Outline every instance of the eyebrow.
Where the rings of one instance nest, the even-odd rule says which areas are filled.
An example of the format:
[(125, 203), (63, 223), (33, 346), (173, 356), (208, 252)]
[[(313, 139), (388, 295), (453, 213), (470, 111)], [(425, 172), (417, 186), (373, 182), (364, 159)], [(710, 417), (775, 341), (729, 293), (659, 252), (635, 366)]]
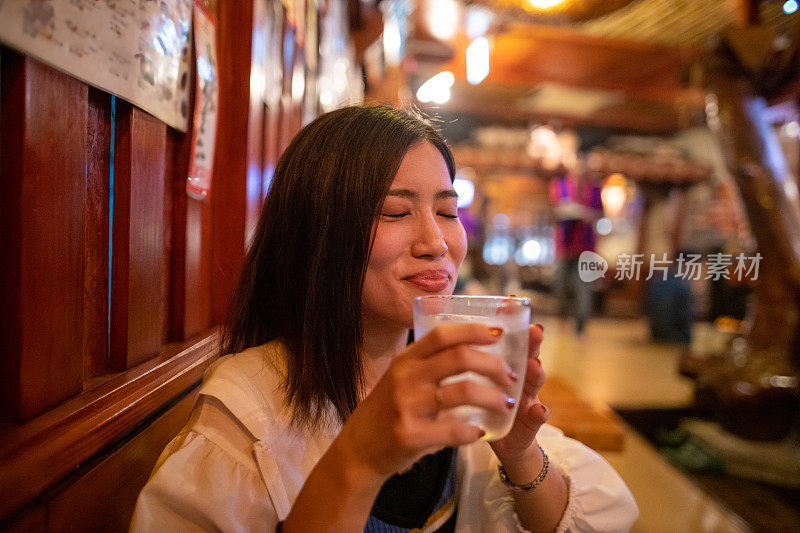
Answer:
[[(418, 199), (420, 195), (416, 191), (408, 189), (391, 189), (386, 196), (391, 196), (412, 199)], [(458, 195), (455, 190), (451, 189), (439, 190), (434, 196), (434, 199), (458, 198)]]

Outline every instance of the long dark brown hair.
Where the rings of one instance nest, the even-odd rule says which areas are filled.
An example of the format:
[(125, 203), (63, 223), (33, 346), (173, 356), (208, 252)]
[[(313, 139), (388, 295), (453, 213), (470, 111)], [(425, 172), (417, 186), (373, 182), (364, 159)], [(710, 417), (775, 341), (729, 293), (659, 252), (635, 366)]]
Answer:
[(320, 116), (297, 134), (279, 160), (250, 249), (247, 253), (222, 339), (221, 353), (233, 353), (277, 339), (288, 348), (284, 389), (295, 423), (316, 427), (331, 407), (342, 423), (356, 407), (365, 383), (360, 350), (362, 339), (362, 289), (372, 241), (372, 229), (388, 190), (407, 151), (416, 143), (428, 141), (442, 153), (452, 180), (456, 174), (452, 153), (433, 125), (421, 116), (382, 105), (346, 107)]

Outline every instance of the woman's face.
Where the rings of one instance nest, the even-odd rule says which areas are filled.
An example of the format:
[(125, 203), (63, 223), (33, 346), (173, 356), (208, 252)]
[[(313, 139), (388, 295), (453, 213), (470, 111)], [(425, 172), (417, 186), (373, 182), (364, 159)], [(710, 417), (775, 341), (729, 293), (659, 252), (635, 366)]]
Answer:
[(374, 240), (364, 282), (363, 299), (364, 320), (380, 325), (412, 328), (412, 301), (417, 296), (431, 294), (451, 294), (455, 285), (458, 268), (464, 259), (467, 247), (465, 231), (457, 216), (457, 196), (452, 186), (446, 164), (440, 152), (431, 143), (423, 142), (415, 145), (406, 153), (381, 209), (379, 219), (374, 227)]

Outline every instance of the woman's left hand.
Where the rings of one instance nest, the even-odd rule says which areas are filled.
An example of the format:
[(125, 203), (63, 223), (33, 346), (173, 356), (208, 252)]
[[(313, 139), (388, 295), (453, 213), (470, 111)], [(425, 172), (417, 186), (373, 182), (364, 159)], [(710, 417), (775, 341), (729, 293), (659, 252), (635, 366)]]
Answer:
[(504, 438), (489, 442), (495, 454), (501, 462), (505, 463), (523, 458), (531, 447), (540, 428), (548, 419), (548, 409), (538, 401), (538, 393), (545, 381), (545, 375), (539, 357), (540, 348), (543, 337), (543, 327), (537, 324), (529, 327), (529, 348), (525, 381), (514, 423), (511, 430)]

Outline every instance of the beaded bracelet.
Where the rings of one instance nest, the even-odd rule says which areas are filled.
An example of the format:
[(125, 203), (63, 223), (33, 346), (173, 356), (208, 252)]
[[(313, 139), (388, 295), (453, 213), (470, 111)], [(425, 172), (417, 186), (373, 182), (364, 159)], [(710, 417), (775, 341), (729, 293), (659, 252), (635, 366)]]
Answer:
[(501, 464), (498, 464), (498, 473), (501, 481), (514, 492), (527, 492), (539, 486), (544, 480), (548, 472), (549, 466), (549, 460), (545, 451), (539, 445), (539, 448), (543, 455), (543, 466), (537, 478), (525, 485), (517, 485), (510, 481), (504, 469)]

